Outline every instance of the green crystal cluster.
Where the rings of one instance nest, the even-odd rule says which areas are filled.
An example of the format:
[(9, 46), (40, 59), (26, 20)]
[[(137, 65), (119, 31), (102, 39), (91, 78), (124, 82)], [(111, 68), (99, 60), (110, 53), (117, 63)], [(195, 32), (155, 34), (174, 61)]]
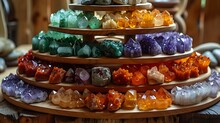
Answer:
[(37, 50), (41, 53), (49, 52), (51, 54), (49, 55), (69, 56), (88, 57), (100, 57), (104, 56), (111, 57), (118, 57), (122, 56), (123, 49), (123, 45), (121, 41), (105, 40), (101, 42), (93, 41), (94, 42), (89, 41), (85, 42), (81, 41), (82, 37), (78, 35), (74, 35), (57, 32), (53, 31), (50, 31), (46, 33), (45, 32), (41, 32), (37, 35), (32, 38), (32, 48), (33, 50)]
[(46, 33), (42, 31), (40, 33), (32, 38), (32, 49), (35, 50), (39, 50), (40, 54), (41, 53), (49, 52), (51, 55), (55, 55), (57, 54), (61, 56), (71, 56), (76, 55), (76, 50), (78, 51), (79, 48), (82, 43), (82, 36), (76, 35), (72, 35), (58, 32), (52, 31), (50, 31)]
[(61, 9), (55, 13), (51, 14), (50, 19), (52, 26), (59, 27), (77, 28), (86, 28), (97, 29), (101, 27), (101, 21), (97, 18), (95, 17), (93, 12), (85, 12), (79, 11), (65, 10)]

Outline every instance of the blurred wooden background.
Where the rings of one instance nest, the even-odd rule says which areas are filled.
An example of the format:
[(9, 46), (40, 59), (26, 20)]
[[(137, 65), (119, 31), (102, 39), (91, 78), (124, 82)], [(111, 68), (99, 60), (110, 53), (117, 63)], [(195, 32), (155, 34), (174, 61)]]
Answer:
[[(34, 35), (38, 34), (41, 30), (46, 31), (48, 30), (47, 25), (48, 27), (50, 14), (53, 13), (62, 8), (65, 9), (67, 5), (66, 0), (12, 0), (14, 4), (15, 10), (15, 15), (18, 21), (18, 26), (16, 42), (17, 42), (17, 45), (29, 43), (31, 43), (31, 39)], [(219, 13), (220, 9), (219, 4), (220, 6), (220, 0), (206, 0), (206, 6), (203, 10), (201, 7), (201, 0), (189, 0), (188, 6), (184, 16), (186, 17), (185, 19), (187, 27), (187, 31), (186, 33), (192, 37), (193, 37), (194, 41), (194, 46), (196, 46), (202, 43), (214, 41), (215, 42), (220, 42), (220, 15)]]

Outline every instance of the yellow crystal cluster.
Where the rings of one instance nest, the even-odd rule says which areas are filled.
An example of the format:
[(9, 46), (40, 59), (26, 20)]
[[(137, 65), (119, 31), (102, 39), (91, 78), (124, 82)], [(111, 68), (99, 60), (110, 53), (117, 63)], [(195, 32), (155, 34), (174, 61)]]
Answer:
[(160, 12), (159, 10), (155, 9), (151, 11), (147, 10), (135, 10), (131, 12), (129, 11), (125, 12), (107, 13), (102, 17), (102, 28), (116, 28), (120, 29), (129, 28), (146, 28), (162, 26), (168, 26), (174, 23), (173, 16), (167, 11)]

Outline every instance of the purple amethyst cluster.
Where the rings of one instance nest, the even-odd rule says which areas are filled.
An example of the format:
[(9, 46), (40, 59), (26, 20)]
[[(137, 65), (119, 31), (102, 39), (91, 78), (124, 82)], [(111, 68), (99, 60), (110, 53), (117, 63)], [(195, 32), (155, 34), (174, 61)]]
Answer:
[(8, 95), (8, 96), (12, 96), (18, 98), (22, 99), (20, 100), (26, 103), (32, 103), (44, 101), (46, 100), (48, 96), (47, 92), (42, 89), (35, 87), (31, 85), (25, 83), (21, 80), (15, 75), (14, 74), (10, 74), (10, 75), (6, 77), (2, 80), (2, 84), (1, 86), (2, 88), (2, 92)]
[(168, 55), (172, 55), (176, 53), (183, 53), (186, 51), (187, 51), (191, 50), (192, 46), (192, 41), (193, 41), (191, 37), (187, 35), (181, 34), (183, 33), (173, 32), (163, 32), (161, 33), (155, 33), (151, 34), (139, 35), (136, 36), (136, 40), (139, 41), (142, 49), (142, 52), (143, 54), (156, 55), (163, 53)]
[(220, 75), (217, 71), (213, 70), (212, 69), (211, 75), (209, 78), (202, 82), (199, 82), (195, 84), (190, 86), (176, 87), (171, 90), (171, 92), (174, 104), (183, 105), (191, 105), (199, 103), (204, 99), (208, 97), (215, 98), (217, 95), (220, 89)]

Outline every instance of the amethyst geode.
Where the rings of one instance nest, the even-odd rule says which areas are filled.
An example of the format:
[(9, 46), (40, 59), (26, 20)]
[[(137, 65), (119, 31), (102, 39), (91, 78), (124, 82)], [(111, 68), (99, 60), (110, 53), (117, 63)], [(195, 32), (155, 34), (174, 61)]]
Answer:
[(141, 48), (142, 48), (142, 52), (143, 54), (156, 55), (163, 53), (162, 52), (161, 46), (157, 43), (155, 39), (154, 39), (149, 36), (145, 36), (140, 42)]
[(124, 47), (123, 52), (124, 56), (129, 57), (138, 57), (142, 56), (142, 51), (140, 43), (138, 41), (134, 41), (131, 37), (124, 45)]
[(2, 88), (2, 92), (8, 95), (8, 96), (12, 96), (18, 98), (22, 99), (20, 100), (26, 103), (32, 103), (44, 101), (46, 100), (48, 96), (47, 92), (42, 89), (35, 87), (31, 85), (25, 83), (21, 80), (15, 75), (14, 74), (10, 74), (10, 75), (6, 77), (2, 80), (2, 84), (1, 86)]

